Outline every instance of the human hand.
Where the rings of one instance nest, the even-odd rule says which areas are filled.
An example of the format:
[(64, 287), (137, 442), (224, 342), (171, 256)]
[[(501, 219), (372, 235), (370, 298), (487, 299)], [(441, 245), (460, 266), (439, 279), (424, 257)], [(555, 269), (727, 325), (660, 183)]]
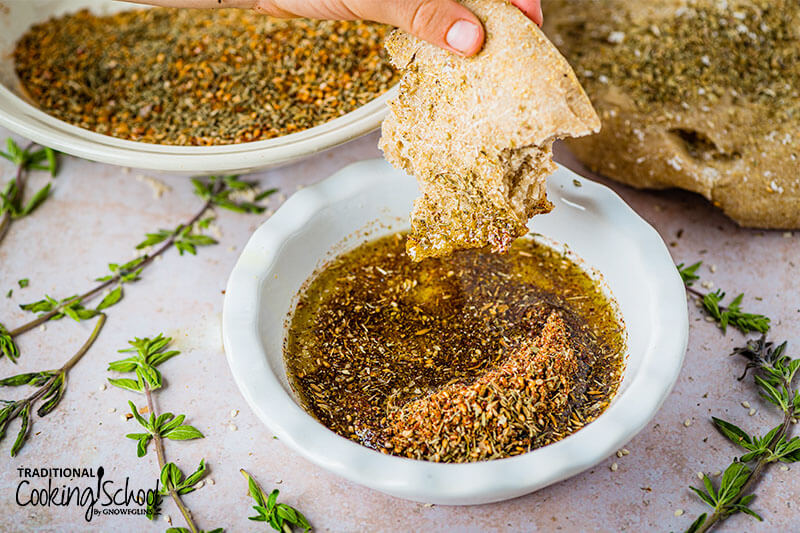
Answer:
[[(261, 13), (282, 18), (303, 17), (318, 19), (355, 20), (369, 20), (396, 26), (424, 40), (463, 56), (475, 55), (482, 48), (485, 36), (484, 28), (476, 16), (456, 0), (128, 0), (137, 2), (170, 7), (218, 8), (223, 7), (251, 8)], [(541, 26), (543, 19), (540, 0), (509, 0), (534, 22)]]
[[(273, 16), (288, 17), (297, 16), (320, 19), (338, 19), (342, 20), (363, 19), (394, 25), (424, 40), (463, 56), (475, 55), (482, 47), (485, 36), (483, 26), (474, 14), (455, 0), (318, 0), (314, 1), (302, 0), (256, 0), (254, 10)], [(533, 21), (541, 26), (543, 20), (541, 8), (541, 0), (509, 0)]]

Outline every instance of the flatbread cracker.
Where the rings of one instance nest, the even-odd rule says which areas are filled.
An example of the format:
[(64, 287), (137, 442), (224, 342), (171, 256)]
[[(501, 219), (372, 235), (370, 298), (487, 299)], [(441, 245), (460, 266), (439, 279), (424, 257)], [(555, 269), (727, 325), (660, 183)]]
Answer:
[(386, 44), (394, 65), (403, 72), (398, 96), (389, 102), (390, 112), (383, 124), (380, 145), (388, 162), (418, 178), (422, 195), (415, 202), (407, 251), (413, 260), (446, 255), (457, 249), (490, 246), (493, 252), (505, 252), (514, 240), (526, 233), (528, 218), (553, 209), (546, 197), (545, 178), (556, 169), (551, 157), (553, 139), (586, 135), (598, 131), (601, 123), (569, 64), (532, 21), (505, 0), (464, 0), (464, 4), (483, 21), (487, 37), (483, 51), (471, 58), (462, 58), (398, 30), (389, 37)]

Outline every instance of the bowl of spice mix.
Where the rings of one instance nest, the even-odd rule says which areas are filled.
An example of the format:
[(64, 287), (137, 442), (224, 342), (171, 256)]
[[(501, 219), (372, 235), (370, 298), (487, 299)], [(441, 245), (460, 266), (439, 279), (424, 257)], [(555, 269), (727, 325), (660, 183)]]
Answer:
[(662, 238), (612, 191), (560, 167), (548, 180), (548, 196), (556, 208), (528, 224), (532, 233), (514, 243), (505, 255), (481, 249), (462, 250), (445, 257), (413, 262), (406, 253), (408, 214), (419, 191), (415, 180), (380, 159), (353, 164), (332, 177), (296, 193), (251, 236), (228, 281), (223, 312), (223, 338), (229, 365), (246, 402), (281, 441), (317, 465), (355, 482), (395, 496), (430, 503), (461, 505), (494, 502), (528, 493), (590, 468), (624, 446), (654, 415), (678, 378), (688, 338), (687, 305), (682, 283)]
[(0, 124), (41, 144), (84, 158), (126, 166), (169, 171), (204, 172), (236, 171), (280, 165), (350, 140), (378, 128), (398, 77), (382, 47), (389, 26), (357, 21), (281, 20), (238, 9), (198, 10), (136, 7), (99, 0), (12, 2), (0, 8)]

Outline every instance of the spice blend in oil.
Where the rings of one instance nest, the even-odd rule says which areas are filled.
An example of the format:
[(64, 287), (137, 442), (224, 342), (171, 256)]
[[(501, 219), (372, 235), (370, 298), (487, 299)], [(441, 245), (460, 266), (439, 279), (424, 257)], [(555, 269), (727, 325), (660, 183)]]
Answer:
[(624, 363), (624, 333), (614, 306), (590, 276), (564, 255), (529, 238), (518, 241), (505, 256), (478, 250), (460, 251), (448, 257), (412, 263), (405, 253), (405, 234), (397, 234), (364, 244), (334, 260), (313, 278), (300, 297), (291, 321), (285, 348), (285, 358), (291, 383), (307, 410), (329, 428), (343, 436), (384, 453), (440, 462), (467, 462), (513, 456), (556, 441), (580, 429), (604, 411), (620, 384)]
[(248, 11), (233, 9), (209, 10), (184, 10), (155, 8), (120, 12), (110, 16), (95, 16), (86, 10), (52, 19), (32, 27), (18, 42), (14, 54), (16, 71), (27, 96), (44, 111), (68, 123), (104, 134), (135, 141), (174, 145), (218, 145), (262, 140), (304, 130), (348, 113), (382, 94), (394, 83), (396, 75), (381, 45), (389, 27), (370, 23), (274, 19)]

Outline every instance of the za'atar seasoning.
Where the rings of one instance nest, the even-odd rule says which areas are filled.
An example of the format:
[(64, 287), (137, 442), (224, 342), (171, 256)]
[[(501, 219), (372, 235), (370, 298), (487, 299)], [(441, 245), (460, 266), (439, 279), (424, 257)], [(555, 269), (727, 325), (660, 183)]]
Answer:
[(356, 21), (343, 22), (275, 19), (240, 9), (186, 10), (154, 8), (126, 11), (108, 16), (96, 16), (86, 10), (52, 19), (32, 27), (18, 41), (14, 54), (16, 71), (27, 96), (44, 111), (68, 123), (103, 134), (141, 142), (175, 145), (218, 145), (263, 140), (304, 130), (348, 113), (384, 93), (397, 78), (382, 48), (388, 26)]
[(459, 251), (445, 258), (412, 262), (405, 253), (403, 233), (366, 243), (334, 260), (317, 274), (300, 295), (290, 326), (284, 354), (291, 384), (308, 411), (334, 432), (384, 453), (440, 462), (466, 462), (513, 456), (561, 439), (592, 421), (604, 411), (620, 385), (624, 364), (624, 332), (613, 304), (590, 276), (569, 258), (531, 239), (519, 239), (504, 256), (480, 250)]

